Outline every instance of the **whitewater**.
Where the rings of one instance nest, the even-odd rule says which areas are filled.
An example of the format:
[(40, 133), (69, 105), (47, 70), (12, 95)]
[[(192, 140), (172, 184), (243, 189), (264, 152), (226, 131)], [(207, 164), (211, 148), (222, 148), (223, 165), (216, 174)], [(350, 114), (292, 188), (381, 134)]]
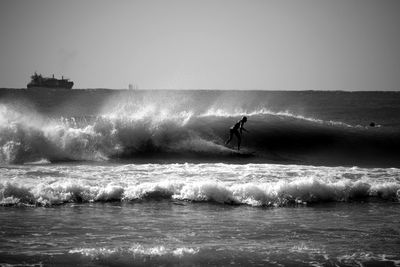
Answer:
[(400, 169), (375, 169), (332, 167), (322, 167), (268, 164), (248, 164), (244, 165), (216, 163), (202, 164), (132, 164), (124, 165), (106, 164), (102, 165), (92, 164), (54, 165), (42, 163), (38, 165), (26, 165), (19, 167), (3, 167), (0, 172), (3, 182), (0, 187), (2, 205), (45, 206), (59, 205), (69, 203), (118, 202), (131, 202), (157, 200), (200, 202), (212, 202), (224, 204), (259, 206), (270, 207), (300, 205), (328, 202), (345, 202), (362, 200), (377, 201), (381, 200), (398, 201), (400, 197)]
[[(38, 91), (2, 89), (0, 93), (0, 266), (115, 266), (182, 265), (341, 266), (400, 266), (400, 219), (400, 139), (400, 94), (392, 92), (283, 92), (198, 90), (194, 91), (118, 91), (106, 90)], [(249, 117), (245, 127), (250, 133), (244, 133), (241, 153), (235, 149), (236, 140), (229, 146), (224, 145), (232, 125), (243, 116)]]

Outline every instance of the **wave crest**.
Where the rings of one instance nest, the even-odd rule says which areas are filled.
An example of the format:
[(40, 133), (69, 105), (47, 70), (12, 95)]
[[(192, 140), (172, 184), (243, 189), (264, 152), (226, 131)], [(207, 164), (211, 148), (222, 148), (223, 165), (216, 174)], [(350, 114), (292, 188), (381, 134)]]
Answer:
[(363, 128), (363, 126), (358, 125), (354, 126), (343, 122), (330, 120), (326, 121), (319, 119), (296, 114), (293, 113), (287, 110), (285, 111), (273, 111), (265, 108), (261, 108), (256, 110), (250, 111), (239, 108), (232, 111), (228, 111), (225, 109), (214, 108), (210, 108), (210, 109), (198, 116), (201, 117), (217, 117), (232, 118), (246, 116), (251, 117), (257, 116), (268, 115), (288, 118), (300, 120), (321, 124), (332, 125), (337, 126), (348, 127), (352, 128), (353, 127), (358, 127)]

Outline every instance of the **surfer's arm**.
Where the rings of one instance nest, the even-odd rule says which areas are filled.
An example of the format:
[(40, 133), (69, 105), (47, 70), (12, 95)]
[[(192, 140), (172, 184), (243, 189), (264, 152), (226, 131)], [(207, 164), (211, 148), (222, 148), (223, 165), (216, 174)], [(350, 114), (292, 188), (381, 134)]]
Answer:
[(244, 126), (244, 122), (242, 121), (240, 121), (240, 125), (239, 130), (241, 135), (243, 130), (247, 132), (249, 132), (242, 126)]
[(245, 131), (249, 133), (250, 132), (243, 127), (240, 128), (240, 133), (242, 133), (242, 131)]

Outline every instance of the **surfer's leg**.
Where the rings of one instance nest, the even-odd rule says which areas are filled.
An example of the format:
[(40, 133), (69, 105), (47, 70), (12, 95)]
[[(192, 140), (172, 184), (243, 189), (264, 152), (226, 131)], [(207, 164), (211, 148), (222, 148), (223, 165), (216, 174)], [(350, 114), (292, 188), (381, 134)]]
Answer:
[(238, 140), (238, 150), (240, 150), (241, 138), (241, 136), (239, 132), (237, 131), (235, 131), (235, 134)]
[(233, 132), (231, 130), (229, 136), (229, 137), (227, 141), (225, 143), (226, 145), (231, 141), (233, 136)]

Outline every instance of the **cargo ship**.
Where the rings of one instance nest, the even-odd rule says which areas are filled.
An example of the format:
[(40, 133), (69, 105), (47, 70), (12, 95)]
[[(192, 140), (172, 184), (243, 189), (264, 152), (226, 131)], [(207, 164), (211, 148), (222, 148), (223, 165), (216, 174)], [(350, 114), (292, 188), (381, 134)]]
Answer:
[(35, 73), (35, 74), (31, 76), (31, 81), (27, 84), (27, 88), (30, 89), (38, 89), (42, 88), (53, 89), (72, 89), (74, 83), (68, 79), (65, 79), (62, 75), (62, 79), (58, 79), (54, 78), (54, 74), (52, 77), (44, 77), (40, 74)]

